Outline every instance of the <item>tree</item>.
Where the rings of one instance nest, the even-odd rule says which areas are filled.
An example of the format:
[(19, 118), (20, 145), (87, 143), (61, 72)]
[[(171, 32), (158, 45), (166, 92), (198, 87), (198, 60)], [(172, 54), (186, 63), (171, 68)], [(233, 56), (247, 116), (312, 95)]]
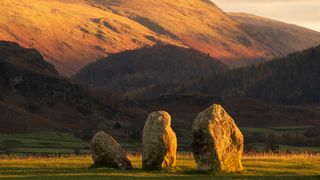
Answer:
[(113, 129), (117, 130), (122, 128), (122, 125), (118, 122), (117, 122), (113, 125)]

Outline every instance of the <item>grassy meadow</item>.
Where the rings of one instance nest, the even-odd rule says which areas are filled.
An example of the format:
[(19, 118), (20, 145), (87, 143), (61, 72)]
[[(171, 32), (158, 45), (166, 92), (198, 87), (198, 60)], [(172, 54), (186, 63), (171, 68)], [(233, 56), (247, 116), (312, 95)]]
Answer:
[(44, 157), (2, 156), (0, 159), (0, 179), (56, 179), (143, 179), (199, 179), (250, 179), (254, 178), (263, 179), (316, 179), (320, 178), (320, 155), (312, 154), (294, 154), (288, 155), (282, 154), (257, 154), (245, 155), (243, 158), (244, 171), (237, 174), (221, 174), (215, 175), (202, 173), (195, 170), (196, 165), (191, 154), (178, 154), (177, 168), (173, 169), (168, 169), (160, 171), (147, 171), (141, 170), (141, 156), (129, 156), (133, 163), (134, 169), (129, 171), (104, 168), (98, 169), (89, 169), (88, 167), (93, 163), (90, 156), (86, 155), (80, 156), (73, 155), (67, 156)]
[[(66, 132), (55, 132), (34, 132), (14, 134), (0, 134), (0, 166), (0, 179), (65, 179), (169, 179), (212, 179), (213, 175), (209, 174), (204, 174), (196, 170), (196, 165), (190, 153), (178, 153), (177, 168), (160, 171), (152, 171), (152, 172), (141, 170), (141, 155), (128, 155), (132, 161), (134, 166), (134, 170), (126, 171), (103, 168), (99, 169), (89, 169), (89, 166), (93, 163), (89, 154), (90, 150), (88, 141), (83, 140), (73, 134)], [(265, 145), (264, 143), (255, 143), (251, 144), (258, 153), (252, 153), (244, 155), (243, 159), (244, 171), (237, 174), (220, 174), (213, 177), (216, 179), (249, 179), (253, 178), (264, 179), (320, 179), (320, 147), (311, 147), (280, 145), (280, 154), (263, 153)], [(305, 130), (311, 127), (271, 127), (269, 128), (240, 128), (245, 136), (259, 132), (270, 134), (275, 134), (280, 137), (284, 134), (290, 133), (295, 137), (303, 136)], [(141, 144), (136, 141), (119, 141), (125, 150), (135, 152), (140, 150)], [(180, 142), (179, 146), (188, 147), (190, 146), (191, 139), (187, 137)]]
[[(82, 139), (68, 132), (63, 132), (51, 131), (45, 132), (40, 131), (36, 132), (31, 132), (11, 134), (0, 134), (0, 154), (73, 154), (77, 153), (81, 154), (90, 152), (90, 147), (89, 142)], [(289, 134), (294, 138), (299, 138), (304, 136), (304, 132), (310, 128), (309, 126), (302, 126), (298, 127), (278, 127), (256, 128), (250, 128), (248, 127), (240, 128), (247, 140), (247, 136), (254, 136), (255, 133), (262, 133), (268, 135), (272, 134), (281, 139), (285, 135)], [(295, 146), (284, 144), (280, 144), (279, 151), (283, 153), (291, 152), (294, 153), (311, 152), (316, 153), (320, 153), (320, 147), (316, 146)], [(179, 151), (190, 151), (191, 137), (191, 133), (184, 129), (180, 131), (178, 128), (178, 130), (180, 137), (178, 136)], [(115, 138), (125, 150), (135, 152), (140, 150), (141, 144), (140, 140), (132, 140)], [(255, 152), (265, 152), (266, 143), (251, 143), (245, 142), (253, 148)]]

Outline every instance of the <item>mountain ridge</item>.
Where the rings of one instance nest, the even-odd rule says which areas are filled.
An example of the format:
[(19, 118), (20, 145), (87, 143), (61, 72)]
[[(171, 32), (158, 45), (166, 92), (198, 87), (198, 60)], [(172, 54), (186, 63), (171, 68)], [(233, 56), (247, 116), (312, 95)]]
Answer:
[[(0, 40), (14, 41), (25, 47), (38, 49), (48, 62), (53, 63), (60, 74), (67, 76), (73, 75), (83, 67), (97, 59), (111, 54), (157, 44), (169, 44), (181, 47), (189, 47), (208, 54), (230, 66), (235, 67), (243, 66), (254, 63), (258, 63), (275, 57), (284, 56), (293, 51), (299, 50), (313, 46), (315, 41), (320, 43), (320, 34), (307, 32), (303, 29), (298, 29), (291, 35), (278, 29), (271, 35), (264, 29), (255, 32), (255, 26), (248, 26), (247, 22), (239, 22), (212, 2), (205, 0), (164, 0), (160, 1), (144, 0), (134, 0), (130, 1), (122, 0), (117, 1), (79, 0), (5, 0), (0, 2)], [(277, 39), (276, 33), (282, 33), (288, 38), (280, 40), (287, 43), (272, 47), (278, 43), (270, 43), (270, 39)], [(294, 37), (302, 37), (294, 42)]]
[(256, 38), (256, 40), (262, 44), (264, 48), (273, 53), (272, 56), (277, 57), (282, 57), (288, 54), (293, 53), (297, 51), (301, 51), (309, 47), (315, 46), (319, 44), (320, 37), (313, 39), (308, 37), (314, 37), (319, 36), (320, 32), (312, 30), (296, 25), (287, 23), (272, 19), (254, 15), (245, 13), (228, 13), (230, 16), (232, 18), (239, 22), (245, 31), (252, 36)]
[[(92, 2), (112, 10), (118, 14), (132, 19), (141, 18), (145, 18), (169, 31), (179, 38), (182, 43), (190, 47), (209, 54), (213, 57), (220, 60), (225, 63), (233, 63), (240, 59), (257, 59), (267, 56), (266, 52), (257, 45), (254, 40), (249, 37), (246, 33), (241, 30), (238, 22), (234, 21), (224, 12), (213, 3), (209, 1), (189, 0), (191, 1), (173, 0), (174, 1), (166, 0), (162, 1), (138, 0), (129, 1), (121, 0), (116, 3), (112, 1), (107, 1), (89, 0)], [(248, 49), (247, 44), (253, 45)], [(238, 57), (240, 53), (243, 57)], [(162, 10), (165, 9), (165, 14)]]
[[(195, 56), (187, 55), (185, 52), (175, 58), (170, 58), (171, 67), (175, 67), (177, 62), (179, 67), (172, 71), (164, 71), (163, 74), (158, 74), (154, 71), (145, 71), (148, 67), (142, 66), (143, 62), (156, 56), (158, 60), (170, 57), (171, 51), (159, 53), (163, 56), (157, 57), (160, 55), (156, 51), (148, 50), (149, 55), (143, 54), (140, 56), (136, 56), (141, 50), (133, 50), (129, 56), (121, 53), (117, 54), (117, 57), (124, 57), (117, 60), (121, 62), (123, 67), (127, 67), (131, 70), (121, 71), (115, 66), (103, 66), (111, 62), (105, 62), (93, 64), (88, 66), (91, 71), (85, 71), (79, 73), (76, 79), (84, 83), (91, 84), (96, 88), (108, 89), (112, 91), (119, 92), (134, 99), (150, 99), (160, 97), (166, 95), (205, 95), (218, 97), (224, 99), (239, 97), (256, 99), (264, 102), (278, 104), (297, 104), (320, 103), (319, 85), (320, 79), (319, 59), (320, 55), (320, 46), (312, 48), (290, 54), (285, 57), (276, 59), (257, 65), (234, 69), (224, 69), (220, 70), (219, 65), (212, 68), (200, 68), (187, 71), (184, 75), (185, 78), (174, 81), (164, 77), (175, 77), (173, 72), (178, 71), (184, 73), (180, 68), (191, 66), (196, 62), (182, 61), (175, 61), (180, 58), (191, 57), (192, 60), (196, 61)], [(142, 76), (139, 83), (135, 83), (134, 78), (130, 80), (135, 75), (126, 76), (131, 71)], [(167, 81), (154, 81), (147, 83), (148, 77), (158, 77), (159, 75)], [(198, 74), (199, 70), (204, 75), (188, 79), (188, 73), (193, 74)], [(113, 70), (120, 72), (113, 76), (106, 76), (104, 72), (112, 72)], [(131, 66), (134, 58), (137, 66)], [(157, 92), (154, 94), (149, 94), (146, 92)], [(130, 93), (136, 90), (140, 93)], [(198, 58), (204, 55), (198, 54)], [(148, 87), (151, 83), (152, 87)], [(158, 69), (161, 69), (159, 64)], [(195, 67), (202, 67), (198, 65)], [(125, 85), (120, 87), (119, 85)]]
[(218, 73), (226, 71), (228, 67), (207, 55), (192, 49), (178, 47), (170, 45), (156, 45), (152, 47), (147, 47), (135, 50), (127, 51), (121, 53), (110, 55), (86, 66), (72, 78), (84, 84), (88, 85), (93, 88), (98, 88), (105, 89), (111, 92), (119, 93), (123, 96), (128, 96), (142, 92), (150, 95), (159, 93), (162, 90), (155, 88), (161, 84), (174, 84), (183, 81), (190, 81), (213, 76)]
[[(148, 45), (152, 45), (158, 42), (166, 42), (179, 45), (180, 43), (157, 34), (129, 19), (87, 4), (81, 0), (66, 1), (56, 0), (49, 1), (41, 0), (6, 0), (1, 2), (0, 11), (0, 40), (14, 41), (27, 48), (31, 47), (39, 50), (48, 62), (53, 63), (61, 74), (66, 75), (70, 75), (76, 72), (89, 62), (93, 62), (96, 58), (104, 56), (109, 53), (113, 53), (125, 50), (133, 49)], [(125, 35), (130, 33), (130, 36)]]

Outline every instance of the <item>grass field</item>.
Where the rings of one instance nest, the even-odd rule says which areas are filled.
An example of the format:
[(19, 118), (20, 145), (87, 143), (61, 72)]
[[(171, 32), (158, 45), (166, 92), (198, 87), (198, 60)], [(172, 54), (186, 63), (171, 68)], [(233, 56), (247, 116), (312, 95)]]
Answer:
[[(37, 132), (29, 132), (14, 134), (0, 134), (0, 154), (6, 153), (21, 154), (28, 154), (32, 153), (39, 154), (72, 154), (76, 152), (85, 153), (90, 153), (90, 146), (88, 141), (85, 141), (68, 132), (59, 132), (51, 131), (43, 132), (39, 131)], [(245, 137), (249, 136), (254, 133), (274, 134), (281, 139), (284, 134), (289, 134), (293, 137), (303, 137), (304, 132), (311, 127), (307, 126), (299, 126), (297, 127), (279, 127), (257, 128), (240, 128), (243, 133)], [(280, 152), (287, 152), (289, 151), (294, 153), (301, 152), (320, 152), (320, 147), (314, 146), (289, 146), (284, 144), (280, 144)], [(191, 134), (188, 130), (184, 132), (178, 132), (184, 138), (178, 137), (179, 149), (181, 151), (190, 151), (191, 138)], [(124, 149), (128, 151), (140, 151), (141, 143), (139, 140), (135, 140), (127, 141), (120, 140), (115, 137), (119, 142)], [(247, 143), (247, 145), (251, 145), (257, 152), (265, 152), (265, 143)]]
[(0, 134), (0, 151), (6, 151), (10, 153), (74, 153), (75, 150), (79, 149), (82, 153), (89, 152), (89, 143), (82, 140), (69, 133), (57, 132), (28, 132), (30, 133), (8, 134)]
[(243, 157), (244, 171), (238, 174), (222, 174), (216, 175), (199, 173), (195, 170), (196, 166), (192, 156), (188, 154), (178, 154), (177, 169), (169, 169), (161, 171), (154, 171), (150, 172), (141, 170), (141, 156), (130, 156), (134, 166), (134, 170), (127, 171), (103, 168), (99, 169), (91, 169), (87, 168), (93, 163), (89, 155), (84, 156), (52, 157), (32, 157), (2, 156), (0, 159), (0, 179), (56, 179), (104, 179), (185, 179), (250, 179), (254, 178), (261, 179), (320, 179), (320, 154), (316, 155), (303, 154), (289, 155), (262, 154), (246, 155)]
[[(125, 171), (109, 169), (91, 169), (87, 168), (93, 163), (89, 155), (80, 156), (72, 155), (76, 150), (80, 150), (80, 153), (87, 153), (90, 151), (88, 142), (82, 140), (69, 133), (63, 132), (28, 132), (30, 133), (10, 134), (0, 134), (0, 153), (11, 153), (19, 155), (0, 155), (0, 179), (144, 179), (207, 179), (211, 179), (213, 175), (199, 173), (195, 169), (196, 165), (191, 155), (179, 154), (177, 168), (169, 170), (149, 172), (141, 170), (141, 157), (137, 156), (130, 156), (135, 169), (131, 171)], [(313, 179), (319, 179), (320, 171), (320, 154), (316, 155), (301, 154), (299, 155), (260, 154), (258, 155), (245, 155), (243, 159), (245, 170), (239, 174), (221, 174), (214, 177), (216, 179), (243, 179), (260, 178), (272, 179), (277, 178), (286, 179), (304, 179), (308, 178)], [(307, 127), (290, 127), (284, 128), (242, 128), (243, 134), (248, 134), (258, 132), (281, 134), (287, 132), (304, 135), (303, 133)], [(281, 145), (280, 152), (285, 152), (289, 149), (292, 152), (320, 152), (320, 147), (297, 147)], [(139, 142), (134, 143), (130, 142), (121, 142), (122, 147), (129, 151), (138, 151), (141, 146)], [(42, 154), (72, 154), (61, 157), (55, 155), (51, 158), (45, 157), (28, 156), (31, 154), (37, 155)], [(264, 147), (263, 143), (258, 143), (254, 145), (257, 151), (263, 151)], [(189, 146), (190, 141), (186, 141), (181, 145)]]

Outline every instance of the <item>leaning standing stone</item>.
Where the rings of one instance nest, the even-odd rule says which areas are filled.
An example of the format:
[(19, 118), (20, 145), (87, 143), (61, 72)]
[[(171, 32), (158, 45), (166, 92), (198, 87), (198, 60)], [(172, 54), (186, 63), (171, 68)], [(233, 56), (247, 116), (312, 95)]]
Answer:
[(91, 167), (106, 167), (124, 169), (133, 169), (132, 165), (130, 161), (121, 147), (112, 137), (102, 131), (100, 131), (92, 138), (91, 142), (92, 156), (94, 163), (95, 164)]
[(214, 105), (199, 114), (198, 115), (192, 127), (193, 140), (192, 144), (192, 148), (197, 165), (198, 169), (202, 170), (211, 171), (215, 173), (224, 172), (237, 172), (243, 170), (241, 162), (241, 158), (243, 150), (244, 139), (242, 134), (234, 122), (234, 121), (220, 105)]
[(177, 141), (175, 132), (171, 129), (171, 119), (170, 115), (166, 112), (162, 111), (157, 111), (159, 112), (154, 112), (149, 115), (144, 127), (143, 131), (142, 154), (142, 168), (149, 170), (161, 169), (167, 167), (174, 167), (176, 163), (176, 159)]

